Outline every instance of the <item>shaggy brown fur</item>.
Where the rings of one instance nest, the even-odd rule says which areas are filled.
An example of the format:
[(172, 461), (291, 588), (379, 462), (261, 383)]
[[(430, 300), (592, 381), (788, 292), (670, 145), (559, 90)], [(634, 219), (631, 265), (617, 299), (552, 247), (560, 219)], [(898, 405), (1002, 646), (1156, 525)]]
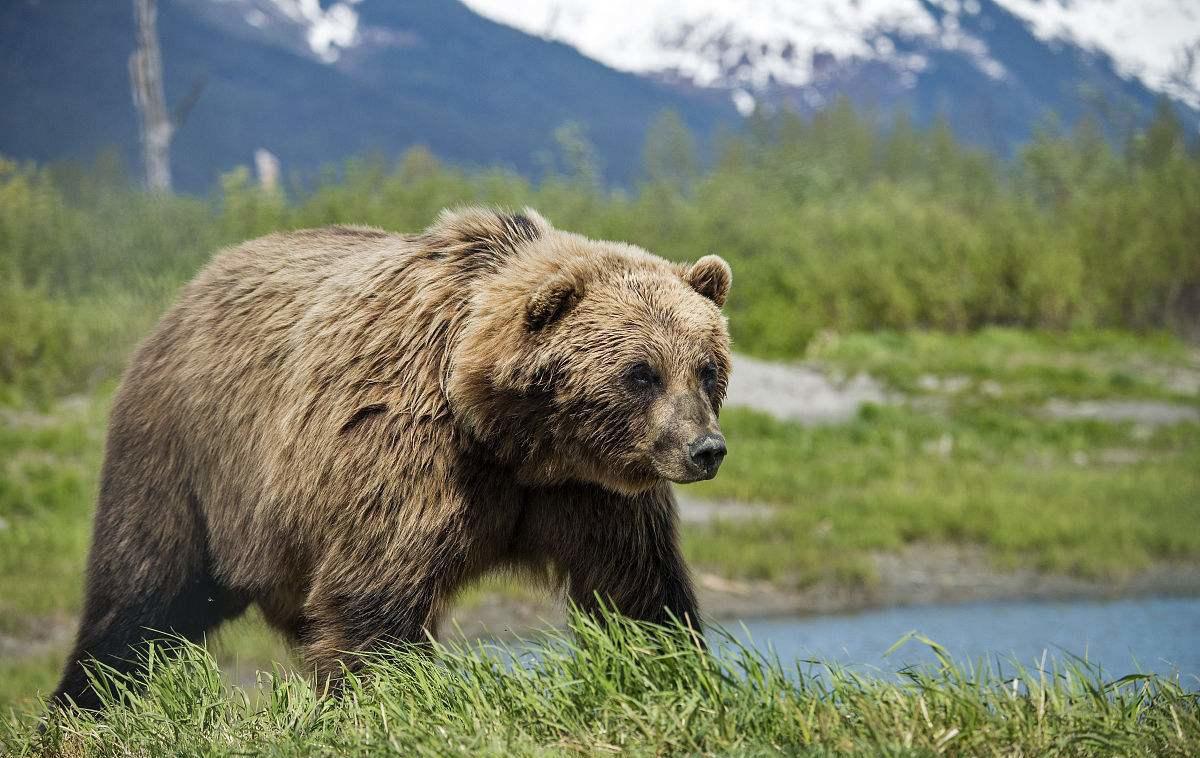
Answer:
[(91, 657), (122, 670), (134, 670), (134, 651), (151, 635), (170, 631), (193, 639), (256, 602), (270, 622), (299, 643), (319, 675), (335, 677), (361, 651), (426, 639), (454, 592), (486, 571), (505, 568), (557, 579), (580, 606), (593, 608), (597, 596), (638, 619), (698, 618), (694, 596), (677, 544), (674, 502), (668, 483), (713, 476), (725, 450), (716, 422), (729, 370), (728, 335), (720, 311), (731, 280), (727, 264), (711, 255), (688, 267), (672, 264), (627, 244), (593, 241), (554, 229), (532, 210), (514, 215), (472, 208), (443, 214), (426, 232), (408, 237), (348, 226), (273, 235), (223, 251), (186, 289), (133, 359), (112, 410), (81, 628), (56, 696), (95, 708), (81, 663)]

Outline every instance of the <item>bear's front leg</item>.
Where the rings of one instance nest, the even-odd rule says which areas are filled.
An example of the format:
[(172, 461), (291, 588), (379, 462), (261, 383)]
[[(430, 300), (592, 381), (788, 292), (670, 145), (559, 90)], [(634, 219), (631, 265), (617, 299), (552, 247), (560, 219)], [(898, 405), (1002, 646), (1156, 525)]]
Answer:
[(679, 548), (675, 502), (669, 486), (664, 484), (636, 497), (623, 496), (597, 487), (582, 485), (557, 488), (530, 503), (519, 540), (519, 559), (533, 566), (548, 561), (566, 577), (569, 597), (582, 611), (595, 612), (601, 602), (629, 618), (663, 624), (670, 623), (672, 617), (699, 630), (700, 618), (691, 579)]
[(343, 591), (322, 592), (315, 595), (306, 612), (311, 621), (303, 642), (303, 656), (315, 673), (318, 689), (329, 682), (336, 691), (345, 672), (361, 669), (363, 655), (394, 647), (425, 644), (433, 631), (434, 621), (432, 611), (436, 603), (436, 591), (430, 582), (422, 581), (400, 593), (382, 586), (366, 585)]
[(409, 545), (407, 550), (380, 550), (364, 556), (362, 545), (355, 551), (358, 555), (330, 560), (322, 567), (305, 604), (304, 615), (308, 623), (302, 642), (304, 658), (316, 675), (318, 688), (328, 684), (336, 691), (345, 672), (362, 668), (363, 656), (399, 647), (426, 645), (434, 634), (445, 599), (452, 595), (461, 572), (453, 551), (428, 551)]

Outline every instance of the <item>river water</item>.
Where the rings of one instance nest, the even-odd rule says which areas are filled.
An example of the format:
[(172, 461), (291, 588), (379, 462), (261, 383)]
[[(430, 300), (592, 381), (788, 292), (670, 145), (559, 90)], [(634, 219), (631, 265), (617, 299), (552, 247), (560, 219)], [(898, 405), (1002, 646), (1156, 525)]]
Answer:
[(909, 665), (934, 664), (937, 660), (927, 646), (911, 641), (886, 658), (884, 653), (909, 631), (916, 631), (945, 647), (957, 662), (970, 663), (985, 657), (992, 666), (1011, 672), (1013, 660), (1033, 670), (1043, 663), (1048, 671), (1055, 661), (1068, 660), (1072, 654), (1100, 666), (1106, 680), (1134, 673), (1181, 674), (1181, 683), (1190, 689), (1200, 689), (1200, 598), (1145, 598), (1110, 601), (1014, 601), (903, 607), (841, 615), (788, 618), (754, 619), (724, 625), (734, 637), (777, 655), (782, 662), (816, 660), (844, 664), (858, 672), (889, 675)]

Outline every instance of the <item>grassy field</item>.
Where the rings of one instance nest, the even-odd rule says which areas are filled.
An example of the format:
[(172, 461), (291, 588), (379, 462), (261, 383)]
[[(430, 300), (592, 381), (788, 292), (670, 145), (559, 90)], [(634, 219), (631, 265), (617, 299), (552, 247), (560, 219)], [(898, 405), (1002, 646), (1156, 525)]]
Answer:
[(155, 660), (147, 692), (131, 693), (122, 681), (101, 677), (113, 708), (105, 720), (76, 716), (59, 719), (39, 737), (28, 718), (12, 717), (0, 723), (0, 750), (10, 755), (363, 755), (737, 755), (1194, 755), (1200, 748), (1200, 701), (1175, 681), (1137, 676), (1107, 683), (1083, 665), (1066, 664), (1051, 672), (1023, 668), (1001, 679), (989, 665), (955, 666), (945, 651), (933, 644), (940, 665), (908, 670), (890, 681), (814, 664), (785, 665), (728, 639), (717, 656), (695, 649), (680, 629), (660, 632), (609, 617), (607, 630), (583, 619), (575, 621), (572, 636), (554, 636), (536, 655), (498, 646), (438, 648), (433, 657), (406, 652), (372, 662), (365, 677), (351, 680), (340, 698), (320, 698), (304, 676), (263, 674), (250, 689), (227, 686), (215, 662), (202, 648), (187, 648), (179, 661)]
[(741, 410), (730, 410), (724, 425), (733, 450), (720, 478), (695, 488), (705, 495), (774, 504), (769, 518), (719, 522), (687, 533), (687, 550), (695, 562), (729, 576), (767, 579), (793, 586), (831, 577), (850, 582), (872, 582), (869, 555), (915, 543), (964, 543), (984, 546), (1000, 564), (1097, 577), (1122, 578), (1157, 561), (1200, 561), (1200, 530), (1180, 526), (1200, 524), (1200, 426), (1191, 423), (1140, 434), (1134, 426), (1084, 421), (1047, 423), (985, 407), (957, 409), (940, 418), (906, 409), (874, 408), (844, 427), (805, 428)]
[[(331, 172), (316, 186), (265, 193), (238, 169), (209, 198), (152, 196), (137, 192), (116, 164), (20, 166), (0, 158), (0, 711), (34, 712), (62, 663), (77, 613), (107, 409), (125, 358), (179, 289), (219, 247), (281, 229), (361, 222), (408, 233), (425, 227), (441, 208), (468, 203), (537, 207), (561, 227), (599, 238), (628, 240), (678, 261), (719, 252), (736, 271), (728, 312), (736, 350), (762, 358), (812, 361), (843, 377), (864, 370), (884, 383), (897, 402), (865, 407), (849, 424), (811, 429), (734, 407), (722, 417), (732, 451), (717, 480), (689, 488), (689, 494), (757, 503), (761, 519), (688, 525), (683, 538), (690, 563), (720, 577), (763, 579), (781, 588), (877, 581), (872, 556), (920, 545), (970, 545), (996, 564), (1117, 580), (1164, 561), (1200, 565), (1200, 424), (1071, 419), (1050, 412), (1072, 402), (1168, 403), (1192, 411), (1200, 406), (1200, 353), (1178, 337), (1194, 336), (1200, 289), (1200, 152), (1169, 113), (1116, 151), (1094, 134), (1042, 134), (1009, 163), (955, 143), (945, 129), (881, 131), (841, 106), (808, 121), (783, 113), (726, 139), (713, 165), (701, 168), (687, 148), (688, 135), (668, 118), (647, 138), (645, 182), (623, 190), (603, 187), (593, 166), (576, 165), (536, 183), (501, 169), (457, 170), (416, 147), (394, 165), (358, 160)], [(444, 665), (404, 658), (341, 702), (318, 701), (302, 680), (283, 677), (253, 695), (225, 691), (290, 653), (252, 616), (221, 633), (209, 649), (222, 668), (196, 653), (109, 723), (75, 722), (49, 736), (65, 754), (372, 753), (722, 752), (1005, 753), (1195, 753), (1196, 704), (1170, 683), (1136, 681), (1106, 690), (1086, 671), (1032, 676), (1016, 687), (955, 667), (901, 684), (847, 677), (791, 679), (742, 655), (740, 674), (688, 650), (653, 655), (633, 631), (615, 642), (584, 633), (583, 643), (606, 654), (555, 659), (532, 671), (505, 669), (477, 656), (447, 654)], [(4, 731), (0, 751), (22, 754), (28, 735), (17, 719)]]
[[(1046, 571), (1118, 579), (1161, 561), (1200, 562), (1200, 423), (1159, 426), (1047, 418), (1038, 408), (1049, 398), (1169, 399), (1183, 407), (1197, 407), (1197, 396), (1180, 383), (1198, 368), (1193, 350), (1168, 338), (1146, 340), (1118, 334), (1060, 336), (994, 329), (971, 337), (936, 335), (854, 335), (825, 339), (812, 355), (838, 373), (868, 369), (909, 393), (904, 404), (868, 407), (848, 425), (809, 428), (733, 407), (722, 415), (732, 451), (717, 480), (687, 488), (690, 495), (769, 504), (766, 518), (687, 526), (684, 547), (693, 566), (720, 576), (769, 580), (784, 589), (821, 581), (868, 584), (876, 581), (871, 556), (917, 544), (980, 545), (999, 567), (1030, 566)], [(29, 706), (54, 683), (77, 611), (106, 413), (113, 386), (108, 381), (93, 392), (41, 404), (32, 401), (0, 405), (0, 657), (0, 705)], [(214, 652), (238, 680), (289, 656), (286, 648), (253, 617), (221, 634)], [(922, 389), (921, 377), (970, 377), (952, 392)]]
[(864, 371), (887, 382), (892, 388), (911, 394), (928, 394), (945, 388), (928, 382), (928, 378), (957, 380), (956, 394), (985, 398), (991, 405), (1027, 405), (1053, 399), (1159, 399), (1194, 404), (1200, 401), (1200, 350), (1165, 333), (1138, 334), (1116, 331), (1088, 330), (1054, 332), (992, 327), (967, 334), (921, 331), (837, 334), (827, 331), (808, 345), (804, 357), (847, 373)]
[(999, 564), (1094, 577), (1122, 578), (1157, 561), (1200, 561), (1200, 425), (1193, 421), (1159, 426), (1136, 422), (1054, 418), (1046, 413), (1046, 402), (1088, 399), (1137, 402), (1169, 402), (1184, 408), (1200, 408), (1200, 359), (1194, 349), (1170, 338), (1097, 333), (1062, 335), (991, 329), (969, 336), (924, 333), (829, 336), (813, 345), (809, 357), (844, 375), (866, 370), (906, 398), (900, 405), (868, 406), (850, 424), (808, 428), (742, 409), (728, 409), (721, 420), (732, 450), (717, 479), (688, 488), (693, 495), (775, 505), (768, 519), (720, 523), (688, 533), (688, 547), (694, 561), (727, 575), (769, 579), (790, 586), (828, 578), (868, 583), (874, 580), (868, 555), (918, 542), (983, 545)]

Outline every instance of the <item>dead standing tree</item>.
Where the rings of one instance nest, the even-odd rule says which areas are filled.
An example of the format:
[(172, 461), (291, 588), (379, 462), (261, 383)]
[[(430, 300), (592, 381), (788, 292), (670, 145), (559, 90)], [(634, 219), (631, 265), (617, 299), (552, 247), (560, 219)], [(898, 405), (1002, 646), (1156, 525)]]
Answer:
[(140, 133), (147, 188), (154, 192), (171, 192), (171, 178), (169, 149), (175, 126), (167, 113), (164, 94), (161, 53), (158, 41), (155, 0), (133, 0), (136, 24), (137, 48), (131, 55), (129, 65), (134, 103), (139, 115)]

